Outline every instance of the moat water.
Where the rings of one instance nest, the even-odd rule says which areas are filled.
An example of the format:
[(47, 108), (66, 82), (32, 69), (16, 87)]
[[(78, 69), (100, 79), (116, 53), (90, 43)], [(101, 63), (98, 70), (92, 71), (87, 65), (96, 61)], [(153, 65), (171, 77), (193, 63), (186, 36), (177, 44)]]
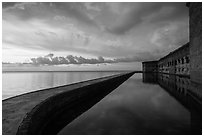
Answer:
[[(182, 84), (176, 86), (177, 90), (167, 86), (168, 81), (164, 79), (168, 77), (162, 76), (158, 77), (146, 75), (139, 74), (137, 73), (108, 95), (90, 109), (77, 118), (72, 122), (62, 129), (58, 134), (85, 135), (130, 135), (154, 135), (161, 134), (166, 135), (173, 134), (201, 134), (201, 127), (202, 121), (201, 119), (200, 108), (196, 109), (192, 104), (199, 105), (191, 100), (192, 99), (188, 96), (187, 89), (188, 79), (182, 78)], [(182, 98), (181, 100), (178, 98)]]
[[(189, 94), (190, 82), (188, 78), (182, 78), (174, 76), (135, 73), (134, 75), (87, 111), (74, 120), (61, 130), (58, 134), (85, 135), (127, 135), (133, 134), (131, 135), (165, 134), (201, 134), (202, 121), (201, 106), (197, 101), (193, 100)], [(22, 72), (11, 73), (3, 73), (2, 85), (3, 87), (3, 99), (30, 91), (63, 85), (81, 81), (115, 74), (120, 72)]]

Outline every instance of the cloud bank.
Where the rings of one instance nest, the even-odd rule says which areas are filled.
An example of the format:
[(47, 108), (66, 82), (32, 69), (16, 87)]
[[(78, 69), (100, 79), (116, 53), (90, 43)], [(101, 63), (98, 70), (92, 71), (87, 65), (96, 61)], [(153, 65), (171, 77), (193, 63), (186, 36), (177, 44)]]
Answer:
[(68, 55), (65, 57), (59, 56), (61, 57), (54, 56), (54, 54), (50, 53), (51, 54), (47, 54), (49, 55), (33, 58), (30, 59), (32, 64), (37, 65), (54, 65), (71, 64), (96, 64), (107, 63), (111, 63), (128, 62), (138, 62), (139, 59), (137, 57), (121, 58), (109, 59), (105, 59), (101, 56), (100, 56), (97, 58), (90, 58), (92, 59), (85, 58), (81, 56), (77, 57), (79, 56)]

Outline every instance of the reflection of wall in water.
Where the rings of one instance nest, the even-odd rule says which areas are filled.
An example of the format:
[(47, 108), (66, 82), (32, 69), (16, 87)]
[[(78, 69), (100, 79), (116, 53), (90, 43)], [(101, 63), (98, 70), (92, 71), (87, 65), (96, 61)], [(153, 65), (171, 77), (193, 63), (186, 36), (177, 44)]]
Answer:
[(158, 77), (158, 81), (161, 85), (166, 86), (168, 86), (168, 88), (174, 88), (170, 90), (174, 91), (172, 90), (174, 90), (178, 92), (179, 93), (186, 95), (187, 93), (196, 98), (199, 100), (203, 99), (202, 98), (202, 87), (201, 87), (202, 85), (197, 84), (197, 87), (193, 86), (192, 83), (191, 79), (189, 78), (177, 76), (173, 75), (163, 74), (160, 73)]
[(145, 83), (149, 83), (156, 84), (157, 82), (157, 73), (143, 73), (143, 82)]
[(158, 84), (162, 87), (178, 100), (181, 104), (189, 110), (191, 115), (191, 134), (201, 134), (202, 124), (202, 112), (201, 114), (202, 107), (201, 102), (196, 102), (199, 101), (192, 96), (192, 95), (190, 79), (188, 78), (177, 76), (173, 75), (163, 74), (160, 73), (158, 76)]
[[(166, 74), (158, 73), (143, 73), (143, 82), (146, 83), (152, 83), (153, 80), (156, 84), (156, 82), (163, 88), (172, 96), (178, 100), (183, 106), (189, 110), (191, 117), (191, 125), (190, 130), (191, 128), (191, 134), (201, 134), (202, 124), (202, 112), (201, 114), (202, 107), (200, 102), (194, 98), (192, 96), (190, 79), (185, 77), (181, 77), (179, 76)], [(157, 78), (153, 78), (154, 75)]]
[(175, 75), (164, 74), (160, 73), (143, 73), (143, 82), (146, 83), (156, 83), (158, 84), (167, 91), (173, 96), (177, 99), (183, 104), (187, 107), (190, 107), (192, 104), (191, 100), (195, 100), (197, 103), (201, 104), (201, 98), (199, 98), (193, 94), (191, 93), (194, 93), (190, 90), (192, 90), (190, 78), (186, 77), (179, 76)]
[(158, 74), (158, 82), (160, 86), (161, 86), (173, 95), (178, 99), (182, 101), (182, 103), (188, 103), (187, 99), (186, 101), (186, 97), (188, 93), (189, 92), (191, 91), (189, 89), (190, 85), (190, 80), (189, 78), (181, 77), (173, 75), (163, 74)]
[(176, 98), (178, 98), (184, 101), (186, 100), (185, 96), (191, 92), (190, 83), (190, 79), (185, 77), (181, 77), (179, 76), (166, 74), (158, 73), (143, 73), (143, 82), (146, 83), (157, 83), (162, 87), (172, 94), (176, 96)]

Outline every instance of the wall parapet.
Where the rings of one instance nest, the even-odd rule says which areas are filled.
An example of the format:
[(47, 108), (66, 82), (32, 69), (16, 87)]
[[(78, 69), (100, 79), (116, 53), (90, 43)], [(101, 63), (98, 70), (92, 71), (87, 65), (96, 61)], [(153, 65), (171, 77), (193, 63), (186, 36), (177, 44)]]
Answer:
[(190, 66), (189, 43), (188, 43), (184, 45), (165, 56), (156, 61), (150, 61), (142, 62), (143, 66), (143, 72), (157, 72), (173, 74), (188, 75), (190, 74)]

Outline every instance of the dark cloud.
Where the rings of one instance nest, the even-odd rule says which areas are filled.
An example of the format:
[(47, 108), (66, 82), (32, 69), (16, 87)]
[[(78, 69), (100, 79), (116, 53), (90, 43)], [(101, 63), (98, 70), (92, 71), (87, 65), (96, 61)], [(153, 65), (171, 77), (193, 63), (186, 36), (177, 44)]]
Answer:
[(6, 8), (15, 6), (17, 4), (21, 2), (2, 2), (2, 8)]
[[(126, 8), (130, 8), (129, 12), (125, 15), (124, 19), (119, 22), (117, 22), (113, 25), (109, 26), (105, 26), (105, 30), (110, 33), (120, 35), (124, 34), (133, 28), (141, 24), (145, 21), (145, 17), (152, 16), (150, 15), (154, 15), (156, 16), (149, 21), (152, 22), (172, 21), (176, 19), (180, 19), (188, 16), (188, 12), (185, 12), (188, 10), (185, 5), (185, 3), (167, 3), (169, 2), (162, 3), (158, 2), (152, 3), (145, 2), (147, 3), (141, 3), (134, 2), (130, 3), (122, 3), (123, 7), (125, 5), (130, 5)], [(91, 26), (95, 26), (99, 27), (95, 20), (90, 18), (87, 8), (84, 3), (78, 2), (77, 3), (73, 2), (44, 2), (32, 3), (28, 2), (30, 3), (22, 3), (24, 10), (19, 10), (18, 8), (10, 12), (24, 20), (35, 18), (39, 18), (44, 19), (45, 17), (48, 18), (54, 18), (54, 16), (58, 15), (66, 17), (70, 17), (78, 20), (79, 21)], [(11, 2), (5, 2), (1, 5), (4, 7), (14, 7), (14, 6), (19, 3)], [(103, 3), (99, 5), (106, 5)], [(163, 11), (164, 9), (163, 13), (159, 13)]]
[(189, 10), (187, 6), (186, 8), (186, 3), (182, 2), (184, 3), (175, 2), (177, 3), (164, 3), (163, 6), (163, 11), (161, 10), (159, 15), (154, 17), (150, 22), (153, 23), (165, 21), (165, 22), (178, 20), (182, 20), (189, 17), (189, 15), (188, 10)]
[(60, 11), (63, 15), (67, 16), (65, 15), (70, 15), (68, 16), (73, 17), (81, 21), (82, 21), (87, 24), (92, 25), (96, 25), (96, 23), (92, 20), (90, 19), (86, 13), (85, 11), (84, 13), (85, 8), (83, 3), (79, 3), (67, 2), (66, 3), (60, 2), (56, 2), (58, 3), (52, 3), (55, 7), (56, 9), (60, 9)]
[[(180, 19), (186, 17), (188, 17), (188, 15), (186, 11), (188, 10), (185, 5), (185, 3), (139, 3), (139, 7), (137, 6), (131, 10), (129, 14), (128, 13), (124, 20), (117, 24), (117, 25), (110, 28), (108, 27), (110, 26), (106, 26), (106, 30), (111, 33), (120, 35), (124, 34), (133, 28), (141, 24), (146, 21), (145, 18), (151, 15), (157, 15), (151, 19), (150, 22), (156, 22), (169, 21), (173, 21), (176, 19)], [(162, 13), (159, 13), (163, 11), (161, 10), (165, 10), (165, 9), (167, 10)], [(133, 4), (138, 4), (138, 3), (130, 3)]]
[[(86, 13), (85, 11), (85, 7), (83, 3), (67, 2), (35, 2), (37, 3), (31, 2), (27, 2), (29, 3), (21, 3), (21, 6), (24, 9), (20, 8), (20, 10), (18, 7), (14, 8), (10, 11), (9, 12), (23, 20), (27, 20), (31, 19), (36, 18), (44, 19), (45, 17), (47, 18), (54, 19), (55, 16), (58, 15), (65, 17), (70, 17), (75, 19), (88, 25), (96, 26), (97, 24), (92, 20), (89, 17)], [(18, 4), (20, 5), (19, 3), (13, 3), (7, 2), (1, 5), (4, 8), (10, 7), (14, 7)]]

